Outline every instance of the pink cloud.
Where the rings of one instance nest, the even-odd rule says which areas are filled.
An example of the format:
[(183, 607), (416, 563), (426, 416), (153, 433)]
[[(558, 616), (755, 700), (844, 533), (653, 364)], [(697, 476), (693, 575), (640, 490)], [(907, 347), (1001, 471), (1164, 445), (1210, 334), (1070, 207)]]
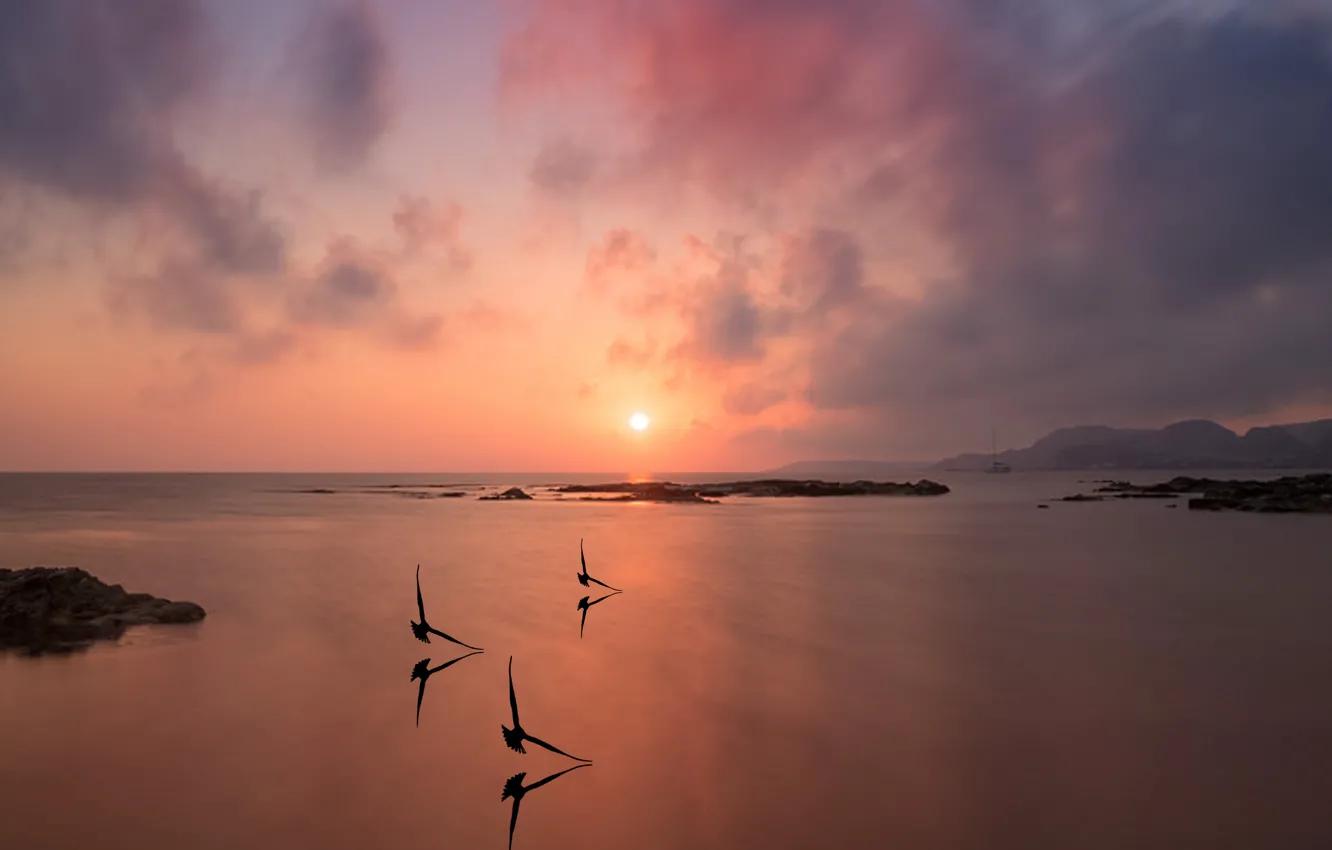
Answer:
[(637, 345), (621, 337), (617, 337), (607, 349), (606, 356), (608, 365), (641, 369), (651, 365), (656, 355), (658, 346), (655, 340), (651, 339), (646, 340), (642, 345)]
[(403, 195), (392, 217), (394, 228), (401, 238), (407, 254), (414, 254), (434, 248), (442, 250), (449, 265), (454, 271), (465, 271), (473, 265), (472, 253), (460, 243), (464, 211), (461, 205), (453, 201), (447, 201), (438, 205), (423, 196)]
[(589, 289), (597, 293), (603, 293), (613, 286), (622, 275), (642, 271), (652, 266), (656, 258), (656, 250), (639, 232), (623, 227), (617, 227), (607, 232), (600, 243), (589, 247), (585, 267), (585, 277)]
[(857, 170), (853, 163), (862, 162), (866, 174), (886, 156), (907, 153), (949, 129), (957, 110), (977, 99), (982, 61), (945, 12), (908, 0), (832, 0), (828, 3), (757, 0), (682, 0), (667, 4), (626, 4), (605, 0), (535, 0), (506, 47), (504, 82), (507, 95), (521, 99), (595, 92), (618, 98), (631, 125), (643, 128), (635, 166), (695, 180), (733, 197), (761, 203), (777, 184), (786, 193), (808, 181)]
[(532, 323), (531, 319), (518, 309), (505, 306), (499, 306), (483, 300), (475, 300), (472, 304), (456, 313), (455, 317), (461, 328), (474, 332), (490, 335), (501, 334), (525, 330), (531, 327)]

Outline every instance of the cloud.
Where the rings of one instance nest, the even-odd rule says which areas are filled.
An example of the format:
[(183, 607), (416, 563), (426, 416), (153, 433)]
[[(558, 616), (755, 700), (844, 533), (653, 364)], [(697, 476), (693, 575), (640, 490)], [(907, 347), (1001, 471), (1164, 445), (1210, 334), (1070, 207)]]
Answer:
[[(263, 210), (262, 197), (208, 177), (182, 154), (173, 136), (176, 117), (188, 102), (204, 94), (211, 80), (215, 47), (200, 5), (192, 0), (130, 0), (116, 4), (102, 0), (13, 0), (0, 20), (0, 131), (0, 193), (23, 192), (69, 201), (98, 220), (125, 212), (146, 223), (165, 241), (151, 271), (117, 272), (108, 299), (120, 311), (144, 311), (156, 324), (210, 332), (230, 331), (242, 325), (242, 306), (230, 289), (233, 277), (280, 273), (287, 259), (283, 230)], [(14, 239), (23, 245), (21, 225)]]
[(287, 301), (286, 315), (291, 322), (307, 328), (362, 332), (390, 347), (409, 351), (432, 349), (440, 340), (447, 323), (445, 316), (432, 312), (417, 313), (402, 303), (401, 287), (397, 279), (398, 264), (391, 253), (367, 249), (352, 237), (342, 236), (329, 243), (325, 256), (309, 279), (292, 290)]
[(398, 206), (393, 215), (394, 228), (401, 238), (408, 254), (417, 254), (435, 247), (442, 249), (448, 265), (455, 271), (464, 271), (470, 268), (473, 261), (471, 253), (461, 244), (460, 233), (464, 212), (460, 204), (450, 201), (438, 206), (423, 196), (403, 195), (399, 200)]
[(251, 332), (240, 335), (230, 349), (228, 359), (235, 363), (248, 366), (270, 364), (280, 361), (295, 349), (298, 343), (298, 336), (289, 329), (280, 328), (263, 332)]
[(787, 323), (785, 312), (771, 305), (760, 294), (762, 259), (746, 249), (744, 238), (722, 233), (711, 245), (693, 237), (686, 238), (686, 247), (692, 256), (686, 268), (697, 270), (680, 272), (635, 308), (641, 313), (673, 304), (684, 322), (684, 332), (678, 343), (668, 352), (668, 359), (722, 369), (741, 363), (760, 361), (765, 357), (767, 340)]
[[(809, 353), (807, 401), (813, 408), (807, 448), (832, 433), (849, 445), (951, 451), (982, 418), (1036, 431), (1080, 421), (1156, 422), (1186, 416), (1251, 414), (1332, 395), (1332, 337), (1317, 325), (1332, 305), (1332, 26), (1327, 7), (1241, 2), (1212, 13), (1182, 2), (1124, 15), (1127, 5), (825, 0), (684, 0), (668, 5), (533, 1), (506, 68), (506, 85), (528, 97), (573, 89), (616, 108), (632, 142), (620, 153), (638, 165), (645, 189), (696, 182), (737, 229), (792, 230), (782, 250), (757, 265), (723, 259), (712, 277), (674, 284), (687, 326), (678, 354), (698, 362), (768, 364), (789, 345)], [(731, 407), (746, 408), (734, 384)]]
[(786, 400), (789, 393), (784, 387), (752, 383), (747, 383), (727, 389), (723, 396), (723, 409), (732, 414), (740, 416), (755, 416)]
[(331, 326), (349, 326), (366, 323), (381, 317), (399, 290), (385, 262), (364, 250), (351, 238), (343, 237), (330, 244), (321, 268), (304, 291), (294, 294), (290, 304), (290, 314), (297, 322)]
[(800, 302), (806, 311), (818, 314), (858, 302), (864, 296), (862, 250), (854, 235), (845, 231), (826, 228), (815, 228), (787, 238), (781, 263), (781, 290), (783, 294)]
[(607, 349), (606, 357), (608, 365), (642, 369), (651, 364), (655, 358), (658, 346), (655, 340), (649, 339), (641, 346), (635, 344), (621, 337), (617, 337)]
[(245, 323), (245, 311), (239, 294), (226, 278), (204, 264), (191, 260), (167, 260), (153, 273), (123, 276), (113, 282), (108, 292), (108, 304), (115, 313), (126, 314), (142, 313), (159, 328), (188, 330), (209, 334), (227, 334), (241, 331)]
[(639, 232), (623, 227), (618, 227), (607, 231), (600, 243), (589, 247), (585, 267), (585, 277), (588, 286), (593, 292), (602, 293), (612, 287), (619, 275), (642, 271), (652, 266), (656, 258), (656, 250)]
[(529, 329), (532, 323), (529, 317), (516, 309), (498, 306), (479, 299), (474, 301), (467, 307), (457, 311), (456, 316), (459, 323), (468, 330), (490, 336)]
[[(1327, 394), (1332, 341), (1307, 318), (1332, 308), (1332, 116), (1314, 105), (1332, 86), (1331, 24), (1322, 19), (1285, 23), (1241, 15), (1207, 22), (1166, 20), (1140, 32), (1075, 87), (1042, 106), (1048, 114), (1072, 123), (1087, 103), (1096, 105), (1097, 140), (1060, 183), (1044, 186), (1036, 162), (1015, 166), (1002, 150), (1019, 142), (1043, 145), (1046, 164), (1057, 157), (1062, 134), (1048, 139), (1002, 121), (977, 127), (998, 153), (968, 152), (960, 193), (1015, 179), (1026, 192), (1016, 203), (992, 199), (983, 214), (950, 216), (952, 242), (965, 263), (952, 286), (932, 288), (916, 306), (867, 314), (856, 329), (823, 344), (813, 360), (811, 402), (831, 408), (930, 405), (942, 410), (1036, 411), (1044, 423), (1110, 419), (1140, 421), (1195, 415), (1229, 416), (1257, 412)], [(1059, 194), (1072, 198), (1061, 212)]]
[(340, 0), (336, 3), (320, 4), (309, 30), (295, 45), (295, 57), (304, 94), (305, 113), (320, 160), (330, 170), (345, 170), (363, 163), (392, 121), (391, 55), (376, 12), (366, 0)]
[(420, 316), (411, 316), (401, 315), (394, 317), (386, 327), (383, 337), (391, 347), (411, 351), (429, 350), (434, 348), (440, 340), (446, 324), (445, 317), (435, 314), (429, 314)]
[(595, 175), (597, 163), (594, 155), (590, 150), (566, 139), (558, 139), (547, 144), (539, 151), (532, 164), (529, 174), (532, 183), (545, 193), (560, 197), (571, 197), (589, 184)]
[(200, 263), (225, 272), (256, 275), (281, 272), (286, 264), (286, 241), (280, 226), (262, 212), (262, 193), (254, 191), (244, 194), (223, 189), (217, 184), (195, 177), (173, 188), (163, 202), (170, 211), (182, 217), (186, 232), (195, 240)]
[(207, 81), (209, 36), (199, 4), (190, 0), (10, 0), (0, 21), (0, 112), (0, 175), (77, 198), (112, 204), (134, 202), (177, 183), (189, 170), (172, 144), (172, 116)]

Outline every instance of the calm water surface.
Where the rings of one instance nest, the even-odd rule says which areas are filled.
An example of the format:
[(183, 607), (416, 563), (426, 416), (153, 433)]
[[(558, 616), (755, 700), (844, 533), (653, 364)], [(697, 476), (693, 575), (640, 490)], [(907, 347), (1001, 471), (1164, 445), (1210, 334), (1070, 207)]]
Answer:
[[(720, 506), (416, 500), (363, 490), (368, 483), (501, 482), (485, 476), (0, 476), (0, 566), (77, 565), (129, 589), (200, 602), (209, 612), (202, 625), (133, 631), (121, 642), (63, 658), (0, 658), (0, 844), (7, 848), (358, 848), (382, 846), (504, 848), (511, 806), (499, 798), (506, 779), (523, 770), (528, 784), (571, 764), (534, 746), (523, 757), (504, 748), (499, 725), (508, 723), (506, 664), (511, 654), (524, 727), (593, 763), (525, 796), (514, 848), (1326, 848), (1332, 837), (1332, 517), (1199, 514), (1153, 502), (1059, 504), (1037, 511), (1035, 502), (1080, 490), (1079, 475), (939, 476), (957, 489), (941, 499), (743, 500)], [(417, 728), (411, 666), (428, 655), (435, 666), (463, 652), (437, 638), (427, 647), (411, 637), (417, 563), (432, 624), (486, 650), (431, 677)], [(578, 538), (585, 538), (591, 574), (627, 591), (592, 608), (579, 640)], [(526, 476), (502, 482), (538, 484), (569, 477)]]

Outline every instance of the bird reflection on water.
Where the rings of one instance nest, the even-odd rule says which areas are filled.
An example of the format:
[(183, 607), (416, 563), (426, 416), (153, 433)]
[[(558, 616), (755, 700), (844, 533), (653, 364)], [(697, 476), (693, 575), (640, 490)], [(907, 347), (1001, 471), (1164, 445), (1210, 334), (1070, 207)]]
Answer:
[(588, 609), (592, 606), (597, 604), (621, 592), (622, 591), (616, 591), (605, 595), (591, 602), (588, 601), (590, 597), (586, 596), (582, 597), (576, 607), (581, 611), (580, 630), (580, 639), (582, 638), (586, 621)]
[(512, 798), (513, 802), (512, 806), (509, 830), (509, 850), (512, 850), (514, 832), (518, 817), (521, 800), (527, 793), (551, 782), (567, 773), (591, 765), (587, 764), (580, 764), (551, 775), (526, 787), (522, 783), (526, 775), (525, 771), (508, 778), (503, 788), (501, 801)]
[(482, 653), (478, 650), (460, 656), (433, 668), (428, 668), (429, 658), (422, 659), (414, 665), (411, 676), (411, 681), (420, 681), (416, 709), (416, 724), (419, 728), (419, 718), (427, 681), (431, 675), (441, 671), (464, 659)]

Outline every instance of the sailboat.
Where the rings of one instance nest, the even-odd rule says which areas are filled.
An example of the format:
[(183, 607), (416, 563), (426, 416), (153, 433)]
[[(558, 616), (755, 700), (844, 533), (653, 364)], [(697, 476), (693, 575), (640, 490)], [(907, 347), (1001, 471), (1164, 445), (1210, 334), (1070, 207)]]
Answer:
[(1011, 469), (1010, 465), (1006, 463), (998, 461), (996, 449), (997, 448), (995, 431), (992, 428), (992, 441), (991, 464), (986, 470), (987, 473), (1010, 473)]

